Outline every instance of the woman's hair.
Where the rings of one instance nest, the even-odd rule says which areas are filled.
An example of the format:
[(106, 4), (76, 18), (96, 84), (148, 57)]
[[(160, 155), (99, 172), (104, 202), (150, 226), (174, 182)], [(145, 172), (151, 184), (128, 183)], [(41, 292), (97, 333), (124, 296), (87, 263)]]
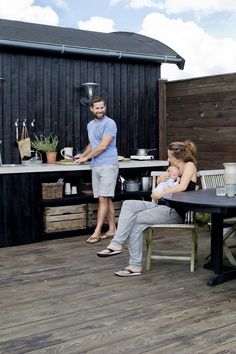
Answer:
[(189, 140), (187, 140), (183, 142), (173, 142), (168, 145), (168, 150), (171, 151), (172, 151), (173, 155), (176, 159), (180, 159), (184, 161), (184, 162), (188, 162), (190, 161), (194, 163), (196, 166), (196, 145), (192, 142)]

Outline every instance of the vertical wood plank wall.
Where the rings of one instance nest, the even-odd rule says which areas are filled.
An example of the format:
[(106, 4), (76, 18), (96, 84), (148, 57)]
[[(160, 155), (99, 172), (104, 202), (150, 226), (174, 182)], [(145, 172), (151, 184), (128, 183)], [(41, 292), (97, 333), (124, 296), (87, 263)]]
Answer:
[(159, 80), (159, 158), (163, 160), (167, 158), (167, 144), (166, 137), (167, 139), (166, 132), (167, 128), (166, 127), (167, 122), (166, 121), (166, 84), (167, 80)]
[[(15, 138), (15, 121), (19, 118), (19, 126), (21, 130), (23, 120), (27, 118), (27, 125), (31, 138), (35, 134), (49, 134), (53, 132), (59, 136), (60, 145), (57, 150), (65, 146), (73, 146), (80, 151), (87, 143), (87, 135), (86, 126), (91, 117), (88, 106), (80, 105), (80, 99), (87, 96), (81, 84), (85, 82), (95, 82), (99, 83), (96, 94), (101, 95), (107, 100), (108, 106), (107, 114), (117, 122), (118, 128), (118, 137), (117, 142), (119, 155), (128, 156), (136, 153), (136, 148), (158, 148), (159, 142), (158, 100), (159, 92), (158, 81), (160, 77), (160, 64), (115, 62), (90, 60), (86, 58), (70, 57), (59, 57), (29, 52), (25, 53), (8, 51), (0, 52), (0, 76), (5, 78), (4, 84), (0, 84), (0, 137), (3, 141), (3, 158), (5, 163), (14, 163), (19, 162), (19, 155)], [(29, 124), (36, 118), (35, 128)]]
[[(223, 168), (223, 162), (236, 162), (236, 73), (175, 81), (162, 83), (166, 86), (166, 117), (160, 116), (160, 122), (166, 119), (166, 132), (161, 133), (166, 137), (166, 145), (172, 141), (182, 141), (186, 139), (190, 139), (196, 143), (198, 148), (198, 169), (219, 169)], [(160, 94), (160, 106), (164, 104)]]

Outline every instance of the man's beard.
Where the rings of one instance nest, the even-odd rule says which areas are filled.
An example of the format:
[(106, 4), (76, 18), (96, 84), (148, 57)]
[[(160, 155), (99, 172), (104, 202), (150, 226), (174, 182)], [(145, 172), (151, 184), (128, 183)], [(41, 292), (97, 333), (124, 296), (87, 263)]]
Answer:
[(102, 119), (105, 115), (105, 113), (101, 114), (99, 114), (99, 116), (96, 114), (92, 115), (94, 116), (94, 118), (98, 119)]

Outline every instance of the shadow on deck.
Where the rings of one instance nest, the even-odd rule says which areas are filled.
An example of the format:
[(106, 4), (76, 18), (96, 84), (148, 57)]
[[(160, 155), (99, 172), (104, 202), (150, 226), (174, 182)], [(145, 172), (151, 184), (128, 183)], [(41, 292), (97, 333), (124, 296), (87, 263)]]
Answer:
[[(210, 288), (206, 284), (211, 272), (203, 268), (204, 258), (209, 252), (209, 232), (201, 229), (199, 244), (199, 260), (195, 274), (189, 272), (189, 263), (164, 261), (155, 262), (150, 272), (144, 271), (143, 276), (128, 278), (118, 278), (112, 274), (127, 264), (128, 254), (126, 249), (122, 255), (105, 259), (98, 258), (95, 253), (106, 245), (108, 241), (102, 241), (95, 245), (86, 245), (84, 236), (47, 241), (40, 243), (0, 249), (0, 332), (0, 354), (38, 353), (49, 354), (53, 353), (74, 354), (85, 353), (165, 353), (172, 354), (208, 353), (235, 353), (236, 341), (236, 284), (235, 280)], [(167, 244), (172, 247), (162, 233), (159, 242)], [(178, 245), (179, 237), (173, 234), (170, 239)]]

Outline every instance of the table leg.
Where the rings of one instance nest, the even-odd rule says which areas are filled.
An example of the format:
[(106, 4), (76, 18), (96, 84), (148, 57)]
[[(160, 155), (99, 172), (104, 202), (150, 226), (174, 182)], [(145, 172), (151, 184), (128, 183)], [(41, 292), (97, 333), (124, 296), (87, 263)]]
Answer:
[(213, 213), (211, 218), (212, 222), (211, 237), (211, 262), (212, 262), (214, 266), (214, 270), (215, 274), (219, 275), (222, 274), (222, 269), (223, 249), (223, 215), (219, 214), (215, 214)]
[(214, 214), (213, 212), (212, 216), (211, 243), (211, 261), (206, 264), (203, 268), (211, 269), (214, 271), (214, 275), (208, 280), (207, 285), (210, 286), (214, 286), (222, 283), (229, 280), (236, 278), (236, 269), (228, 267), (223, 267), (223, 215), (219, 214)]
[(206, 264), (205, 264), (204, 268), (211, 269), (213, 270), (215, 274), (209, 279), (207, 285), (212, 286), (217, 285), (219, 282), (221, 278), (222, 272), (222, 264), (223, 242), (223, 216), (219, 214), (216, 214), (212, 213), (211, 218), (211, 261)]

